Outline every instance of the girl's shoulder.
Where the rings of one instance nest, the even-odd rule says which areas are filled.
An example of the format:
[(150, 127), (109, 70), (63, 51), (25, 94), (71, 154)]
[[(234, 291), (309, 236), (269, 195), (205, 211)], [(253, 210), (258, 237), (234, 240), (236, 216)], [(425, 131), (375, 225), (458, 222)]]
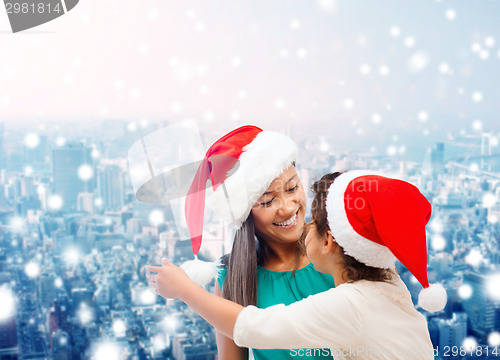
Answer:
[(369, 293), (376, 294), (392, 301), (393, 302), (403, 304), (412, 304), (411, 295), (406, 286), (399, 276), (400, 275), (394, 274), (391, 280), (386, 282), (379, 281), (375, 281), (361, 280), (351, 283), (343, 284), (344, 285), (349, 285), (346, 287), (351, 287), (363, 293)]

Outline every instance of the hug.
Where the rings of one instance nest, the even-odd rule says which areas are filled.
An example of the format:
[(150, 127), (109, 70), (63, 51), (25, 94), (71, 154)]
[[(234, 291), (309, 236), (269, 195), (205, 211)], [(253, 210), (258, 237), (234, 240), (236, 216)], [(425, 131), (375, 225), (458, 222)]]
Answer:
[(312, 221), (305, 223), (306, 195), (295, 168), (297, 149), (292, 140), (281, 134), (262, 130), (253, 126), (244, 126), (227, 134), (212, 145), (208, 151), (186, 199), (186, 218), (195, 254), (200, 247), (206, 182), (212, 182), (213, 195), (207, 199), (222, 218), (237, 227), (232, 250), (223, 260), (224, 265), (219, 274), (213, 295), (189, 279), (185, 271), (164, 259), (161, 266), (147, 266), (152, 284), (159, 294), (167, 298), (179, 298), (216, 328), (219, 359), (247, 359), (250, 347), (255, 359), (294, 359), (299, 348), (311, 359), (433, 359), (433, 349), (424, 316), (414, 308), (410, 294), (394, 268), (398, 259), (424, 287), (419, 297), (419, 306), (428, 311), (439, 311), (446, 305), (446, 292), (440, 284), (430, 285), (427, 278), (427, 252), (425, 227), (431, 215), (431, 205), (414, 185), (370, 171), (357, 170), (327, 174), (313, 184)]

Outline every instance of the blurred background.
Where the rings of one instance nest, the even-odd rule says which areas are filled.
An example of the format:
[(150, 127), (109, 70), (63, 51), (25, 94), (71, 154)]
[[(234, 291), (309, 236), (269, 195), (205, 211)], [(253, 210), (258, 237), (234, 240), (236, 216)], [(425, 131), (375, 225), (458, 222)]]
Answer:
[[(157, 263), (163, 255), (177, 263), (193, 257), (181, 218), (180, 199), (150, 205), (136, 200), (137, 185), (131, 177), (130, 152), (138, 142), (148, 144), (153, 135), (189, 120), (198, 143), (187, 137), (184, 145), (165, 143), (167, 164), (189, 149), (192, 162), (220, 136), (239, 125), (251, 124), (290, 135), (300, 147), (298, 170), (306, 187), (327, 171), (360, 168), (372, 169), (403, 177), (417, 185), (433, 204), (433, 215), (428, 227), (429, 274), (431, 282), (444, 282), (450, 299), (444, 312), (426, 315), (431, 336), (439, 358), (484, 359), (500, 358), (500, 203), (500, 121), (500, 51), (499, 4), (494, 1), (358, 1), (178, 1), (148, 0), (128, 3), (104, 0), (97, 2), (81, 1), (71, 12), (39, 27), (12, 34), (6, 12), (0, 14), (0, 359), (215, 359), (216, 349), (213, 328), (179, 302), (162, 300), (147, 287), (142, 265)], [(212, 260), (229, 251), (233, 231), (214, 216), (208, 216), (201, 256)], [(416, 301), (420, 285), (401, 267), (397, 268)]]

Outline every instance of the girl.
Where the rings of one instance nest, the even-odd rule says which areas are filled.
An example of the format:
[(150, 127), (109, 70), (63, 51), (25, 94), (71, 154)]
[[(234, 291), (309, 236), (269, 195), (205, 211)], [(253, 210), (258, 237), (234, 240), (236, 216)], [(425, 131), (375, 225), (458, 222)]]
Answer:
[(156, 274), (158, 292), (165, 297), (181, 299), (228, 337), (232, 337), (238, 345), (260, 348), (320, 347), (329, 346), (336, 359), (433, 359), (433, 350), (424, 317), (414, 309), (409, 292), (393, 268), (397, 257), (424, 287), (419, 297), (419, 305), (430, 311), (439, 311), (446, 305), (446, 293), (443, 287), (436, 284), (429, 286), (426, 270), (426, 253), (425, 226), (429, 220), (431, 208), (429, 203), (416, 187), (406, 182), (358, 171), (326, 175), (314, 184), (313, 221), (309, 227), (305, 241), (307, 255), (319, 271), (332, 274), (338, 287), (309, 297), (290, 306), (278, 305), (261, 310), (253, 306), (245, 307), (210, 295), (189, 280), (182, 270), (163, 259), (161, 267), (147, 267)]
[[(304, 224), (305, 206), (305, 194), (295, 167), (297, 148), (293, 141), (282, 134), (262, 130), (254, 126), (243, 126), (225, 135), (209, 148), (190, 189), (186, 201), (186, 217), (195, 255), (200, 248), (205, 204), (205, 190), (209, 179), (214, 191), (208, 201), (221, 217), (237, 228), (231, 253), (223, 259), (224, 265), (215, 287), (216, 294), (244, 306), (253, 305), (259, 308), (264, 308), (277, 304), (289, 305), (308, 296), (335, 287), (332, 276), (317, 272), (309, 261), (299, 243)], [(232, 339), (218, 332), (217, 337), (219, 360), (236, 360), (248, 358), (248, 349), (236, 346)], [(258, 360), (292, 360), (289, 350), (260, 350), (252, 349), (254, 358)], [(332, 357), (319, 354), (306, 359), (332, 359)]]

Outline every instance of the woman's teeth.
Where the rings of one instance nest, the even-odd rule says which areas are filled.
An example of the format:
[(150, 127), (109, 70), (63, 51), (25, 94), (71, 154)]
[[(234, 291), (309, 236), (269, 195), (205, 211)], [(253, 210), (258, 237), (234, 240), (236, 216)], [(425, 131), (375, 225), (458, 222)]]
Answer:
[(281, 226), (286, 226), (290, 225), (295, 222), (295, 221), (297, 217), (297, 213), (295, 213), (291, 218), (285, 221), (277, 223), (273, 223), (276, 225)]

